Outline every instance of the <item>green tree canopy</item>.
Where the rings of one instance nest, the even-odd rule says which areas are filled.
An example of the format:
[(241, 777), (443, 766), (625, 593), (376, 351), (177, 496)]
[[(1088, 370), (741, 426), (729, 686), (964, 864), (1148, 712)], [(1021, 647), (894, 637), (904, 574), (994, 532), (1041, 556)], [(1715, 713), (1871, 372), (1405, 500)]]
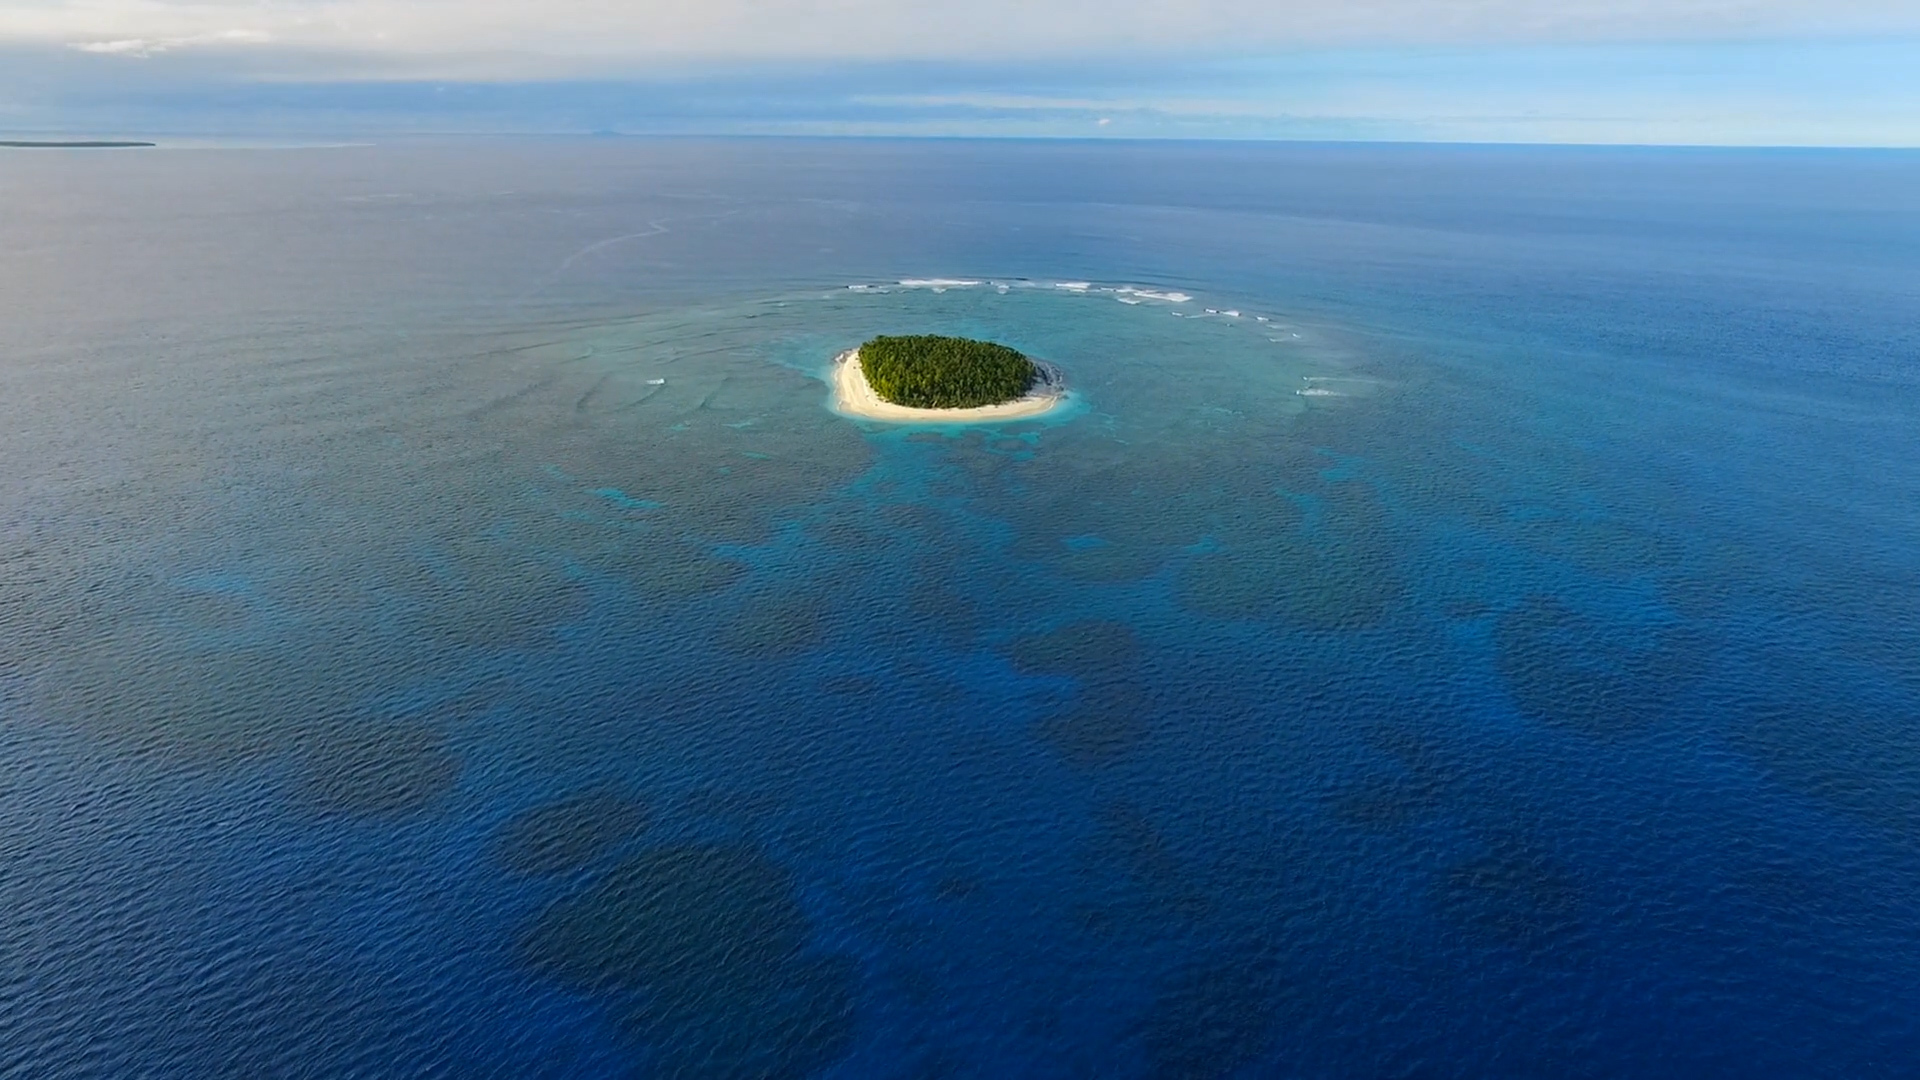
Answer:
[(859, 359), (866, 381), (884, 401), (917, 408), (968, 408), (1011, 401), (1025, 396), (1039, 377), (1038, 369), (1028, 357), (1007, 346), (969, 339), (931, 335), (877, 336), (860, 346)]

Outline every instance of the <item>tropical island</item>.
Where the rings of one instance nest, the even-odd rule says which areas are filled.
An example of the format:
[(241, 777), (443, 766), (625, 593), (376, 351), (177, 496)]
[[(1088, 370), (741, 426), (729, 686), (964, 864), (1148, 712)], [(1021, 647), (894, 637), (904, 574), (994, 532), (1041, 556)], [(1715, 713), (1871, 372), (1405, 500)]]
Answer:
[(1064, 383), (1057, 369), (1001, 344), (963, 338), (932, 335), (882, 336), (836, 357), (832, 380), (835, 409), (845, 414), (890, 421), (955, 422), (1008, 419), (1037, 415), (1053, 408), (1065, 395)]

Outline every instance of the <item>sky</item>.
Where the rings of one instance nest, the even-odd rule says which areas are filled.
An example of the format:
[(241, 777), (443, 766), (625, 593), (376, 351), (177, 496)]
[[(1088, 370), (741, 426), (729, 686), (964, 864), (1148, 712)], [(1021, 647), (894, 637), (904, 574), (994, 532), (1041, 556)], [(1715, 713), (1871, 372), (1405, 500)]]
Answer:
[(667, 0), (0, 0), (0, 134), (308, 136), (458, 132), (547, 132), (1322, 139), (1920, 147), (1920, 0)]

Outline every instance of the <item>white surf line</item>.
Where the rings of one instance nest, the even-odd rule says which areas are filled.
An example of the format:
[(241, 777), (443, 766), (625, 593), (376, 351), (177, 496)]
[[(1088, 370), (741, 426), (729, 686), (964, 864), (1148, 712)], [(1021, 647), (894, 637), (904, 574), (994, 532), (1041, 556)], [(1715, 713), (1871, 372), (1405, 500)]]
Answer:
[(628, 241), (669, 233), (670, 231), (662, 221), (650, 221), (648, 231), (626, 234), (609, 238), (587, 245), (566, 258), (554, 269), (553, 274), (562, 273), (580, 259), (597, 251)]
[[(569, 255), (537, 282), (515, 297), (513, 304), (523, 303), (530, 297), (546, 287), (580, 260), (596, 252), (624, 243), (670, 233), (666, 222), (673, 219), (657, 219), (648, 221), (648, 228), (644, 231), (610, 237), (591, 243)], [(729, 210), (718, 214), (696, 215), (694, 217), (716, 220), (737, 215), (740, 210)]]

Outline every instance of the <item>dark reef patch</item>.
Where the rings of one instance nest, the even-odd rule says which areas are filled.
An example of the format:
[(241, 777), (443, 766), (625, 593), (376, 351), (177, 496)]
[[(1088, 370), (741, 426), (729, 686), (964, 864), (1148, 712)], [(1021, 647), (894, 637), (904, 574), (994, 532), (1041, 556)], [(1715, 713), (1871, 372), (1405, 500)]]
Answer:
[(933, 891), (936, 898), (949, 901), (962, 901), (975, 895), (982, 889), (982, 882), (976, 877), (963, 874), (949, 874), (935, 882)]
[(1301, 477), (1305, 492), (1285, 497), (1268, 492), (1247, 492), (1221, 510), (1215, 550), (1191, 557), (1180, 567), (1176, 588), (1183, 608), (1222, 619), (1286, 621), (1321, 630), (1349, 630), (1374, 626), (1405, 600), (1405, 587), (1390, 518), (1369, 486), (1353, 481), (1327, 483), (1310, 475)]
[(860, 698), (869, 697), (879, 692), (882, 687), (881, 681), (874, 676), (859, 674), (840, 674), (823, 678), (819, 684), (822, 691), (835, 696)]
[(552, 905), (522, 939), (523, 958), (536, 970), (576, 990), (603, 996), (627, 1026), (649, 1042), (658, 1074), (674, 1076), (781, 1078), (806, 1076), (844, 1055), (851, 1043), (856, 970), (847, 959), (808, 952), (809, 929), (791, 875), (756, 849), (742, 846), (688, 845), (653, 849), (626, 860), (593, 885)]
[(521, 812), (505, 823), (494, 836), (493, 857), (511, 872), (524, 875), (556, 874), (584, 868), (646, 829), (651, 821), (645, 807), (639, 801), (610, 792), (588, 792)]
[(1700, 644), (1690, 635), (1666, 628), (1608, 624), (1574, 610), (1553, 596), (1532, 596), (1500, 616), (1495, 626), (1496, 664), (1518, 709), (1535, 719), (1604, 737), (1638, 730), (1662, 716), (1705, 661)]
[(1126, 801), (1111, 801), (1100, 806), (1095, 816), (1100, 828), (1096, 849), (1141, 887), (1155, 904), (1184, 916), (1201, 917), (1212, 911), (1212, 900), (1184, 874), (1174, 842), (1138, 807)]
[(1163, 985), (1145, 1022), (1143, 1033), (1150, 1076), (1167, 1080), (1210, 1080), (1228, 1076), (1260, 1057), (1272, 1043), (1277, 993), (1271, 964), (1256, 951), (1253, 956), (1229, 962), (1198, 964), (1178, 972)]
[(652, 995), (621, 1016), (621, 1022), (650, 1044), (655, 1076), (734, 1080), (796, 1080), (816, 1074), (849, 1053), (854, 1038), (854, 998), (860, 977), (854, 961), (842, 956), (810, 956), (773, 970), (754, 988), (733, 990), (735, 996), (715, 1008), (703, 1002), (690, 1007), (678, 999)]
[(1091, 766), (1109, 763), (1128, 752), (1148, 735), (1151, 700), (1144, 681), (1137, 673), (1142, 649), (1137, 635), (1125, 623), (1089, 620), (1067, 624), (1048, 632), (1018, 637), (1002, 649), (1014, 668), (1024, 674), (1073, 677), (1080, 683), (1071, 700), (1043, 715), (1036, 723), (1035, 733), (1075, 766)]
[(1147, 883), (1162, 887), (1177, 883), (1181, 879), (1177, 862), (1173, 856), (1171, 846), (1157, 827), (1133, 804), (1121, 801), (1102, 804), (1097, 815), (1105, 836), (1114, 842), (1134, 876)]
[(666, 599), (683, 599), (719, 592), (742, 580), (750, 570), (743, 562), (711, 555), (691, 544), (669, 543), (644, 547), (639, 554), (639, 564), (630, 570), (629, 575), (646, 595)]
[(397, 649), (370, 630), (373, 618), (356, 590), (328, 589), (321, 594), (338, 606), (311, 611), (298, 624), (273, 609), (286, 601), (269, 588), (203, 603), (195, 594), (140, 575), (124, 574), (47, 581), (66, 587), (60, 596), (29, 580), (0, 601), (0, 672), (10, 671), (33, 710), (149, 761), (219, 767), (247, 759), (290, 753), (325, 729), (358, 723), (370, 713), (370, 698), (418, 680), (423, 663), (434, 657), (439, 642), (416, 639)]
[(313, 733), (305, 741), (306, 768), (300, 790), (301, 800), (323, 811), (370, 817), (424, 810), (453, 789), (463, 765), (449, 746), (446, 732), (437, 725), (415, 720), (340, 720)]
[(1090, 620), (1067, 624), (1051, 631), (1015, 638), (1004, 651), (1016, 669), (1024, 674), (1062, 675), (1085, 678), (1127, 669), (1137, 660), (1141, 646), (1132, 628), (1123, 623)]
[(1145, 739), (1149, 732), (1149, 695), (1142, 684), (1125, 680), (1093, 683), (1082, 688), (1068, 706), (1043, 716), (1036, 724), (1036, 732), (1070, 764), (1083, 767), (1107, 764), (1119, 759)]
[(808, 521), (805, 527), (808, 536), (837, 550), (873, 554), (883, 552), (893, 544), (894, 536), (880, 528), (865, 515), (852, 508), (842, 508)]
[(1435, 808), (1440, 802), (1440, 788), (1427, 777), (1397, 780), (1370, 779), (1336, 793), (1330, 800), (1331, 810), (1336, 817), (1350, 824), (1368, 828), (1387, 829), (1407, 824)]
[(1064, 550), (1053, 555), (1050, 561), (1054, 570), (1069, 578), (1088, 583), (1120, 583), (1140, 580), (1152, 576), (1167, 560), (1170, 551), (1163, 548), (1110, 545)]
[(1515, 948), (1532, 949), (1562, 946), (1579, 930), (1580, 888), (1555, 860), (1520, 843), (1497, 843), (1490, 853), (1460, 862), (1444, 872), (1432, 891), (1435, 908), (1444, 919), (1490, 942)]
[(1509, 522), (1505, 527), (1523, 542), (1546, 555), (1572, 562), (1590, 573), (1623, 576), (1641, 574), (1676, 565), (1683, 554), (1678, 544), (1652, 531), (1619, 521), (1575, 518), (1544, 514)]
[(434, 564), (418, 561), (401, 566), (388, 586), (407, 599), (409, 629), (451, 645), (482, 648), (521, 647), (544, 642), (555, 627), (580, 617), (589, 603), (587, 586), (552, 563), (481, 537), (462, 537), (449, 540), (436, 551)]
[(942, 639), (955, 644), (971, 642), (980, 631), (983, 621), (979, 605), (950, 587), (932, 567), (927, 567), (918, 575), (908, 595), (908, 608), (914, 616), (928, 624)]
[(1390, 773), (1372, 775), (1329, 796), (1330, 809), (1337, 818), (1361, 827), (1386, 829), (1406, 824), (1442, 805), (1450, 773), (1433, 742), (1417, 731), (1400, 724), (1380, 724), (1363, 733), (1365, 744), (1389, 758)]
[(1107, 582), (1135, 580), (1152, 575), (1179, 547), (1195, 542), (1202, 536), (1192, 514), (1190, 484), (1173, 475), (1143, 474), (1135, 468), (1120, 466), (1110, 460), (1112, 448), (1082, 443), (1071, 448), (1089, 459), (1077, 462), (1049, 455), (1045, 468), (1008, 468), (1004, 456), (984, 455), (974, 478), (974, 495), (985, 499), (990, 513), (1011, 522), (1017, 530), (1011, 553), (1018, 559), (1041, 561), (1073, 580)]
[(1184, 608), (1219, 618), (1247, 620), (1279, 619), (1322, 630), (1351, 630), (1372, 626), (1382, 619), (1405, 590), (1389, 560), (1370, 560), (1365, 550), (1331, 553), (1297, 540), (1280, 540), (1243, 545), (1197, 556), (1183, 566), (1178, 578), (1178, 596)]
[(1774, 782), (1910, 837), (1920, 834), (1920, 705), (1911, 700), (1846, 700), (1829, 690), (1828, 694), (1810, 693), (1798, 702), (1774, 702), (1737, 711), (1728, 733), (1729, 743), (1756, 762)]
[(800, 653), (821, 644), (826, 638), (829, 630), (829, 606), (822, 598), (809, 594), (797, 593), (754, 599), (721, 630), (719, 645), (729, 652), (746, 657), (784, 656)]

